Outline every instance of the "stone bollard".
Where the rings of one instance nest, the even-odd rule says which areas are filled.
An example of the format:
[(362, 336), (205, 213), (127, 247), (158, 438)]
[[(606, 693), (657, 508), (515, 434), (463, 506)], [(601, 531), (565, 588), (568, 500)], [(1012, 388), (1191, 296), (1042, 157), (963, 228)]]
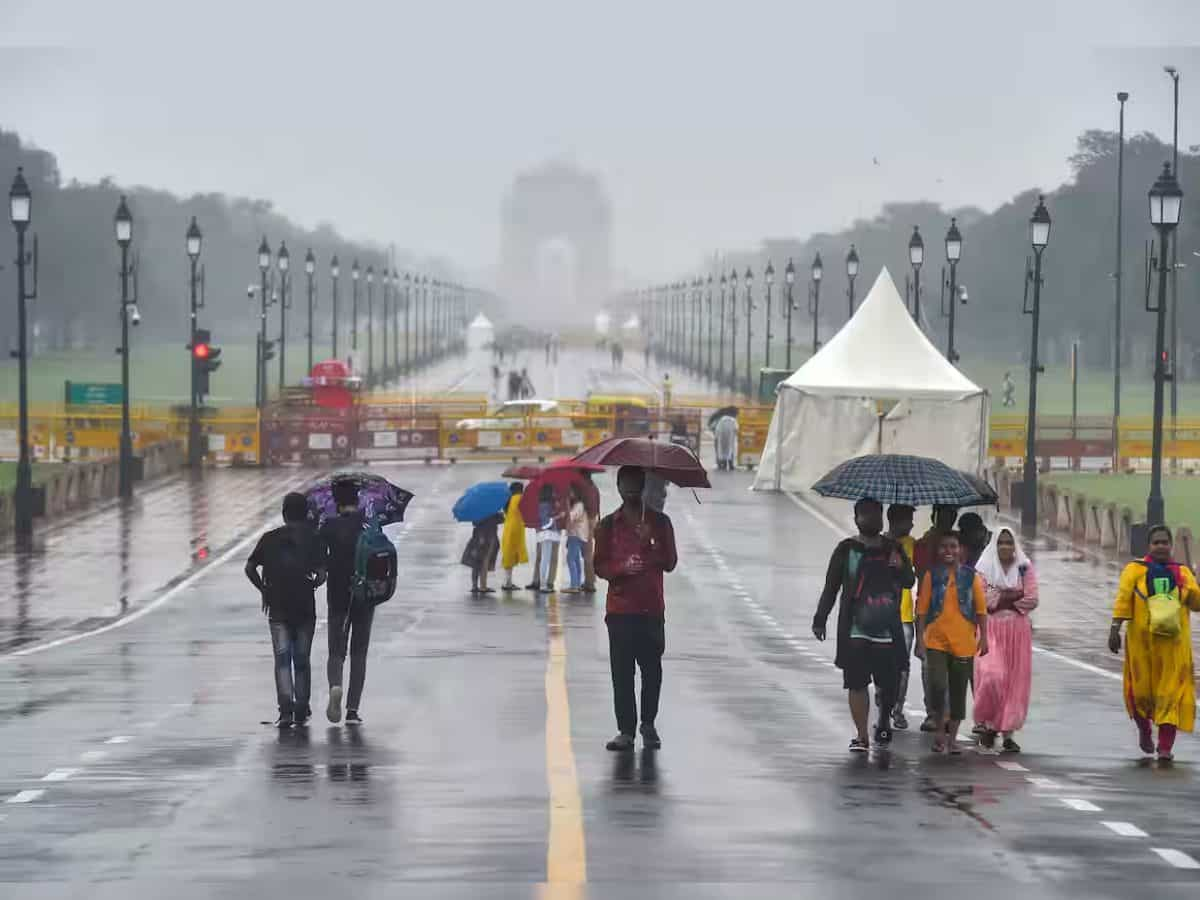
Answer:
[(1086, 506), (1086, 514), (1085, 531), (1083, 537), (1085, 544), (1102, 548), (1103, 544), (1102, 536), (1103, 532), (1104, 511), (1105, 503), (1098, 501), (1088, 500)]
[(1120, 543), (1120, 512), (1117, 503), (1106, 503), (1102, 509), (1102, 518), (1100, 534), (1100, 547), (1104, 549), (1116, 551)]
[(1120, 526), (1118, 534), (1118, 540), (1117, 551), (1119, 555), (1129, 557), (1132, 553), (1130, 541), (1132, 528), (1134, 521), (1134, 514), (1131, 508), (1127, 507), (1122, 507), (1120, 511)]

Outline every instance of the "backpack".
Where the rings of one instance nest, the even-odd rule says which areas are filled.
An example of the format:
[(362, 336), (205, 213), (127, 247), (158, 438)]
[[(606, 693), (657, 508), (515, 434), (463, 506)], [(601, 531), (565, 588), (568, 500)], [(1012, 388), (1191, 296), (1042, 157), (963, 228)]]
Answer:
[(376, 606), (385, 602), (393, 596), (397, 582), (397, 554), (394, 546), (377, 521), (369, 520), (365, 524), (356, 541), (354, 572), (352, 584), (352, 602), (356, 600)]
[[(1153, 584), (1148, 586), (1152, 593), (1148, 597), (1144, 597), (1149, 614), (1149, 626), (1153, 636), (1166, 638), (1175, 638), (1181, 633), (1180, 618), (1181, 605), (1178, 588), (1171, 584), (1170, 580), (1165, 578), (1155, 578)], [(1140, 597), (1142, 592), (1138, 591)]]
[(901, 552), (898, 547), (886, 545), (867, 549), (860, 558), (857, 569), (853, 599), (853, 623), (864, 635), (890, 635), (900, 619), (900, 606), (901, 592), (898, 586), (895, 569), (891, 564), (892, 556)]

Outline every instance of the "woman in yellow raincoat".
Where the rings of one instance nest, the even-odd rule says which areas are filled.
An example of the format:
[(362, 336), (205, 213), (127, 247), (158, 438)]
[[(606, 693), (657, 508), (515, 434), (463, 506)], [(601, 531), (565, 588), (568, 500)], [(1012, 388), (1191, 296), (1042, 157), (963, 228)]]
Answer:
[[(1148, 756), (1156, 752), (1161, 761), (1172, 761), (1176, 731), (1192, 732), (1195, 718), (1195, 692), (1189, 610), (1200, 611), (1200, 588), (1190, 568), (1171, 560), (1173, 537), (1167, 526), (1154, 526), (1149, 533), (1149, 552), (1145, 558), (1129, 563), (1121, 574), (1108, 645), (1113, 654), (1121, 651), (1121, 624), (1129, 622), (1125, 645), (1123, 688), (1126, 709), (1138, 727), (1140, 749)], [(1157, 749), (1152, 734), (1152, 724), (1158, 724)]]
[(520, 482), (512, 484), (510, 498), (506, 510), (501, 540), (501, 566), (505, 569), (506, 579), (501, 589), (505, 591), (517, 590), (517, 586), (513, 581), (513, 570), (516, 565), (527, 563), (528, 557), (525, 539), (526, 526), (519, 508), (519, 504), (523, 493), (523, 486)]

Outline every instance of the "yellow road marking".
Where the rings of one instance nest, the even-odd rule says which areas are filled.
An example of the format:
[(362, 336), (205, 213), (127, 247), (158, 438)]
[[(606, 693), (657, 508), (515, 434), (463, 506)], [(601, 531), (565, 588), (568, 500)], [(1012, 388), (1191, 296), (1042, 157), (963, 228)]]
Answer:
[(550, 808), (550, 821), (547, 860), (547, 884), (542, 896), (559, 898), (583, 896), (581, 888), (587, 881), (586, 856), (581, 797), (571, 738), (569, 701), (566, 677), (566, 647), (556, 596), (550, 595), (548, 602), (549, 648), (545, 685), (547, 705), (546, 730), (546, 753)]

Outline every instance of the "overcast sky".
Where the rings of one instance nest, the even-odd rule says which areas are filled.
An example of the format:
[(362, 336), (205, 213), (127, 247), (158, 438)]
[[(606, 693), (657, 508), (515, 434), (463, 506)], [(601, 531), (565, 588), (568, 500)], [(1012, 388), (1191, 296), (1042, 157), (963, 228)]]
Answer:
[(1181, 145), (1200, 142), (1200, 51), (1173, 49), (1198, 44), (1200, 1), (1083, 0), (774, 2), (502, 0), (398, 2), (383, 0), (0, 0), (0, 122), (57, 154), (65, 176), (91, 181), (103, 176), (185, 192), (216, 190), (267, 198), (304, 224), (328, 219), (346, 233), (453, 258), (472, 269), (494, 264), (499, 246), (499, 204), (515, 173), (549, 159), (570, 159), (602, 177), (613, 204), (615, 265), (637, 277), (661, 278), (691, 267), (709, 249), (753, 248), (760, 239), (835, 229), (891, 200), (927, 199), (992, 208), (1030, 186), (1052, 187), (1064, 179), (1075, 136), (1086, 127), (1116, 128), (1116, 90), (1129, 90), (1128, 128), (1170, 134), (1170, 84), (1160, 67), (1172, 61), (1183, 71)]

